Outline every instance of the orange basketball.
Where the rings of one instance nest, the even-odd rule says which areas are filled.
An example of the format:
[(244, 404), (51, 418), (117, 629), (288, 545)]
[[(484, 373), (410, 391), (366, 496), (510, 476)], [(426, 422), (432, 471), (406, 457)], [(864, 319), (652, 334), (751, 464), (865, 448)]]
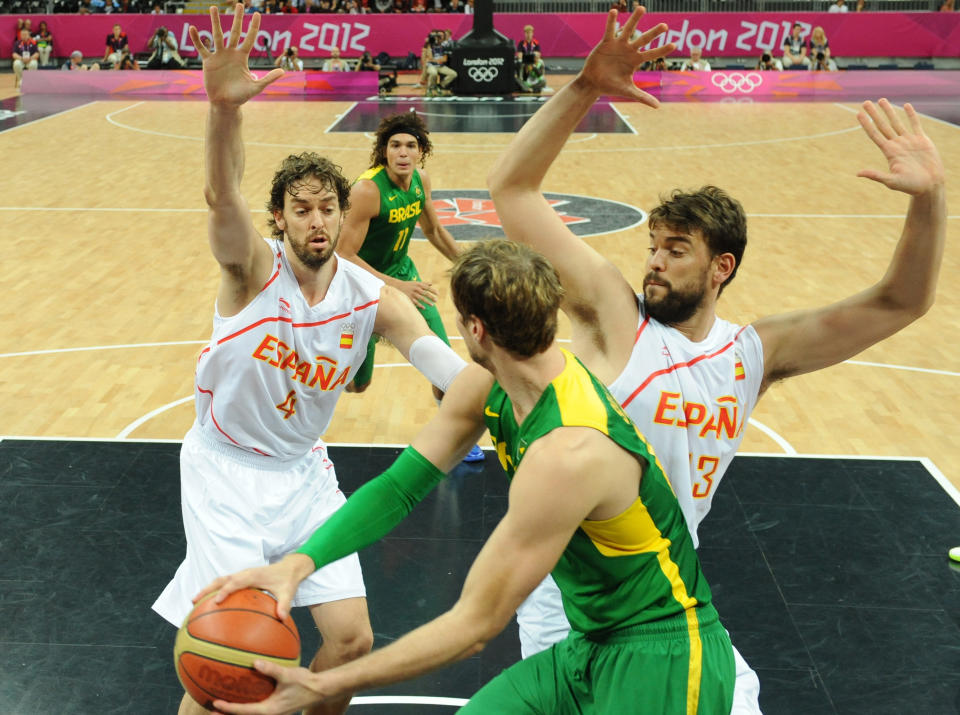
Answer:
[(276, 601), (268, 592), (248, 587), (231, 594), (220, 604), (215, 606), (212, 593), (196, 604), (177, 634), (174, 654), (177, 674), (185, 690), (203, 707), (211, 710), (214, 699), (243, 703), (262, 701), (274, 691), (275, 681), (252, 668), (253, 660), (263, 659), (287, 666), (300, 665), (300, 639), (296, 626), (289, 615), (282, 621), (276, 618)]

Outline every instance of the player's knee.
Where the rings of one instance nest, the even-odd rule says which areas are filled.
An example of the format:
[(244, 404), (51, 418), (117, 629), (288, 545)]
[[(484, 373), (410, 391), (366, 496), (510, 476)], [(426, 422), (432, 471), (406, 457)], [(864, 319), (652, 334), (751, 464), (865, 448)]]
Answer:
[[(358, 625), (350, 629), (324, 639), (322, 648), (327, 650), (323, 659), (326, 664), (332, 663), (339, 664), (348, 662), (364, 656), (372, 650), (374, 638), (371, 628), (368, 624), (364, 626)], [(315, 664), (320, 657), (319, 652), (314, 660)], [(311, 670), (315, 670), (312, 663)]]

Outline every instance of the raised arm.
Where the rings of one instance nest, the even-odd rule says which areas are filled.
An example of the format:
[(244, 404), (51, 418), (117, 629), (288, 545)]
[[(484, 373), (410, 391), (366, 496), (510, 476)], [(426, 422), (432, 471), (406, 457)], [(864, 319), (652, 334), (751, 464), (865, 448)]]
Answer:
[[(541, 183), (568, 138), (593, 104), (602, 95), (627, 97), (656, 108), (658, 101), (633, 85), (633, 72), (643, 63), (669, 54), (674, 48), (672, 44), (646, 51), (640, 48), (667, 30), (665, 25), (659, 25), (631, 39), (644, 10), (637, 8), (620, 31), (616, 30), (617, 11), (608, 12), (604, 37), (590, 54), (578, 76), (555, 95), (528, 121), (500, 156), (488, 176), (488, 185), (506, 235), (512, 240), (527, 244), (545, 255), (557, 269), (566, 293), (563, 308), (573, 323), (575, 342), (578, 329), (598, 333), (591, 342), (618, 353), (629, 349), (636, 326), (638, 309), (634, 291), (616, 267), (570, 231), (551, 207), (541, 192)], [(618, 348), (609, 344), (624, 335), (629, 342)], [(598, 371), (597, 361), (591, 360), (591, 370)], [(580, 344), (578, 354), (588, 347)]]
[(888, 100), (880, 99), (878, 108), (871, 102), (865, 102), (858, 118), (865, 132), (884, 154), (890, 171), (862, 170), (857, 175), (878, 182), (893, 190), (909, 194), (911, 198), (903, 230), (885, 275), (873, 286), (840, 302), (825, 307), (763, 318), (754, 324), (763, 344), (765, 369), (764, 387), (776, 380), (816, 370), (845, 360), (898, 331), (925, 313), (933, 304), (946, 235), (946, 208), (943, 166), (935, 146), (922, 130), (918, 116), (910, 103), (903, 106), (911, 128), (906, 128)]
[(205, 180), (204, 195), (208, 205), (208, 233), (211, 250), (222, 269), (217, 306), (222, 315), (231, 315), (243, 308), (262, 287), (268, 278), (272, 265), (272, 254), (254, 226), (247, 203), (239, 190), (244, 168), (244, 150), (241, 134), (241, 106), (284, 73), (277, 68), (258, 80), (248, 70), (248, 60), (260, 23), (259, 14), (253, 14), (244, 42), (239, 44), (243, 18), (242, 5), (238, 4), (233, 19), (229, 42), (225, 43), (216, 5), (210, 7), (214, 51), (207, 50), (194, 26), (188, 28), (191, 38), (203, 62), (204, 85), (208, 96), (209, 108), (205, 139)]
[(455, 260), (461, 250), (452, 235), (441, 223), (432, 202), (432, 194), (430, 178), (425, 171), (419, 170), (424, 189), (423, 210), (419, 219), (418, 223), (430, 243), (442, 254), (451, 261)]

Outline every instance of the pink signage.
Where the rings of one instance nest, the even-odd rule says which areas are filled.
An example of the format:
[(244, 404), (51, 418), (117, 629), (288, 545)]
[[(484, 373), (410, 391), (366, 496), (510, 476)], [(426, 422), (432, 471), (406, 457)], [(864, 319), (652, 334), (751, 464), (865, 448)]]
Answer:
[[(649, 13), (644, 19), (644, 27), (665, 21), (671, 29), (664, 40), (678, 44), (677, 56), (687, 56), (690, 46), (701, 46), (706, 57), (757, 57), (766, 51), (780, 56), (782, 44), (794, 21), (801, 23), (805, 37), (814, 26), (823, 26), (836, 57), (960, 57), (960, 13), (823, 13)], [(269, 45), (274, 56), (295, 44), (303, 57), (325, 57), (335, 45), (347, 57), (358, 57), (364, 49), (376, 54), (383, 51), (396, 58), (412, 51), (417, 57), (430, 28), (449, 28), (457, 39), (472, 29), (472, 16), (439, 14), (339, 15), (265, 15), (255, 44), (257, 56), (264, 56)], [(0, 37), (13, 42), (17, 17), (31, 17), (35, 28), (40, 20), (47, 20), (55, 40), (56, 55), (64, 57), (77, 48), (89, 59), (104, 56), (105, 39), (116, 21), (128, 35), (133, 52), (144, 53), (155, 29), (163, 24), (174, 33), (182, 55), (192, 58), (197, 54), (187, 33), (188, 23), (197, 24), (202, 37), (209, 39), (209, 19), (203, 15), (0, 15)], [(585, 57), (603, 32), (604, 14), (523, 14), (501, 13), (494, 16), (494, 28), (515, 41), (523, 37), (522, 26), (532, 24), (546, 57)], [(232, 18), (224, 16), (222, 23), (227, 30)]]
[[(151, 95), (205, 96), (201, 70), (185, 70), (171, 71), (160, 70), (156, 71), (96, 72), (24, 72), (22, 91), (26, 94), (78, 94), (109, 97)], [(372, 72), (290, 72), (271, 84), (256, 99), (271, 99), (289, 96), (313, 95), (319, 97), (327, 95), (337, 99), (347, 95), (365, 96), (376, 95), (378, 87), (377, 74)]]

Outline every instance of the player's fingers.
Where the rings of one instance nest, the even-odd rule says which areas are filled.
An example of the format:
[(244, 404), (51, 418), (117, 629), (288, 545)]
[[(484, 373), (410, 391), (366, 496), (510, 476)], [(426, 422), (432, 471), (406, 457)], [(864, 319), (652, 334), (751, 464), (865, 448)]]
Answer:
[(235, 12), (233, 18), (228, 43), (228, 47), (235, 48), (239, 45), (239, 39), (242, 32), (243, 12), (239, 13)]
[(279, 68), (275, 68), (262, 78), (255, 81), (261, 90), (281, 77), (285, 74), (284, 70)]
[(913, 130), (916, 135), (925, 136), (925, 132), (923, 130), (920, 122), (918, 113), (914, 109), (913, 105), (909, 103), (905, 103), (903, 107)]
[(644, 104), (653, 108), (658, 108), (660, 104), (659, 100), (651, 94), (637, 88), (636, 93), (632, 95), (636, 100)]
[[(259, 13), (255, 13), (252, 18), (247, 30), (247, 33), (240, 47), (240, 49), (249, 55), (252, 49), (258, 33), (261, 21)], [(240, 15), (242, 18), (242, 10)]]
[(633, 11), (628, 19), (624, 24), (620, 36), (629, 40), (632, 36), (641, 18), (646, 13), (646, 8), (638, 5)]
[(863, 102), (863, 109), (870, 118), (877, 129), (882, 135), (888, 139), (892, 139), (896, 137), (895, 133), (874, 103), (870, 101)]
[(615, 8), (608, 11), (603, 39), (605, 41), (614, 39), (615, 35), (618, 12)]
[(196, 27), (191, 24), (188, 29), (188, 33), (193, 44), (196, 49), (202, 61), (210, 57), (212, 53), (207, 48), (203, 42)]
[(211, 5), (209, 9), (209, 13), (211, 20), (211, 32), (213, 39), (213, 47), (215, 52), (223, 48), (224, 46), (223, 34), (219, 16), (219, 11), (216, 5)]
[(225, 578), (223, 577), (219, 577), (194, 596), (192, 600), (195, 604), (197, 602), (209, 594), (219, 590)]
[(890, 187), (894, 178), (890, 173), (876, 171), (876, 170), (867, 169), (858, 172), (857, 176), (863, 178), (867, 178), (885, 185), (886, 186)]
[(260, 672), (273, 678), (279, 683), (286, 682), (292, 678), (291, 673), (293, 669), (284, 667), (267, 660), (258, 659), (253, 662), (254, 668)]
[(645, 31), (632, 43), (634, 47), (640, 48), (645, 46), (668, 30), (668, 26), (664, 23), (661, 23)]
[(900, 136), (906, 134), (906, 130), (895, 109), (891, 103), (886, 98), (882, 98), (878, 102), (893, 130)]
[(884, 136), (866, 114), (866, 113), (862, 111), (857, 113), (857, 118), (860, 124), (866, 133), (878, 146), (882, 146), (885, 140)]

